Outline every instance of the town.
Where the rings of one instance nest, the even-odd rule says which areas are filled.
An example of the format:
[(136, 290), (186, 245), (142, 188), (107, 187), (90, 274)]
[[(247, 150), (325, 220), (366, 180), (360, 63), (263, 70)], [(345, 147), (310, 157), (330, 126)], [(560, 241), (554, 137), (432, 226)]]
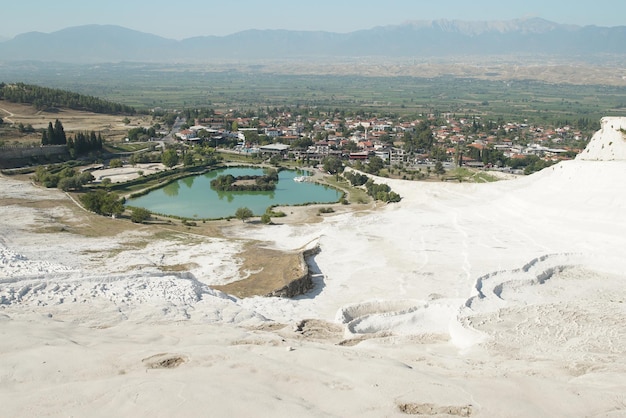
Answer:
[(485, 117), (462, 117), (449, 113), (420, 115), (416, 118), (367, 114), (351, 114), (337, 110), (324, 113), (314, 109), (276, 109), (255, 113), (251, 112), (204, 110), (186, 110), (181, 128), (174, 136), (181, 142), (192, 146), (202, 144), (239, 154), (269, 156), (273, 161), (294, 160), (309, 163), (320, 162), (330, 156), (358, 165), (376, 156), (383, 165), (392, 169), (432, 169), (439, 163), (444, 169), (461, 166), (529, 174), (562, 160), (572, 159), (585, 146), (593, 129), (585, 119), (559, 126), (543, 126), (525, 121), (517, 122), (495, 121)]

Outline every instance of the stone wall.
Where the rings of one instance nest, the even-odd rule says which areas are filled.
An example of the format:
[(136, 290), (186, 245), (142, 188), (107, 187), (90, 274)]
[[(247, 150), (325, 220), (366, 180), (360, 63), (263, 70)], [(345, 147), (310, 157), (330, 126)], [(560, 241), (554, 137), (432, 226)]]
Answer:
[(68, 155), (67, 145), (48, 145), (50, 146), (30, 147), (4, 147), (0, 148), (0, 168), (13, 168), (21, 166), (28, 163), (33, 158), (43, 157), (47, 158), (62, 155)]

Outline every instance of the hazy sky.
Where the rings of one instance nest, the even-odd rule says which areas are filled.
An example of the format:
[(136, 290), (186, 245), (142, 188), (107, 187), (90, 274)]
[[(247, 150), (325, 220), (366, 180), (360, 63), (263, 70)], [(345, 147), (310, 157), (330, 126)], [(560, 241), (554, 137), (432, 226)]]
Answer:
[(440, 19), (481, 20), (506, 20), (524, 17), (539, 17), (556, 22), (583, 25), (612, 26), (626, 25), (626, 1), (622, 0), (434, 0), (327, 0), (300, 1), (296, 0), (220, 0), (167, 0), (106, 0), (102, 1), (82, 0), (17, 0), (4, 2), (0, 9), (0, 36), (9, 37), (30, 31), (51, 32), (68, 27), (89, 24), (113, 24), (170, 38), (179, 39), (204, 35), (225, 35), (248, 29), (267, 29), (316, 30), (335, 32), (347, 32), (379, 26), (400, 24), (407, 21)]

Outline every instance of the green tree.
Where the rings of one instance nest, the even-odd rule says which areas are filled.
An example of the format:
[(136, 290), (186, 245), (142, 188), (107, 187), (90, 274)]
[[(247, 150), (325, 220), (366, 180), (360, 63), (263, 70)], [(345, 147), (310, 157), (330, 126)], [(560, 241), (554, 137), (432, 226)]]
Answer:
[(111, 185), (112, 181), (110, 177), (104, 177), (106, 178), (102, 179), (101, 183), (107, 190)]
[(170, 168), (174, 166), (179, 163), (179, 158), (177, 153), (176, 150), (172, 149), (167, 149), (169, 150), (164, 151), (161, 157), (161, 161), (166, 167)]
[(119, 159), (111, 159), (109, 163), (109, 167), (112, 168), (119, 168), (123, 166), (123, 164), (121, 160)]
[(59, 145), (63, 145), (67, 143), (67, 140), (62, 123), (59, 119), (56, 119), (53, 130), (54, 132), (54, 143)]
[(110, 216), (118, 216), (124, 211), (124, 200), (119, 198), (116, 194), (108, 192), (104, 190), (97, 190), (97, 191), (86, 193), (79, 198), (86, 209), (101, 215)]
[(64, 177), (59, 180), (57, 187), (62, 190), (64, 191), (75, 190), (79, 190), (81, 189), (83, 184), (81, 182), (79, 177), (77, 176), (73, 176), (71, 177)]
[(383, 133), (379, 138), (380, 141), (386, 143), (390, 144), (393, 143), (393, 138), (387, 133)]
[(264, 213), (261, 217), (261, 219), (260, 219), (263, 224), (272, 224), (271, 217), (268, 213)]
[(373, 156), (369, 158), (369, 162), (367, 166), (367, 172), (372, 173), (370, 174), (378, 175), (380, 171), (384, 166), (384, 162), (382, 158), (375, 156)]
[(53, 127), (52, 122), (49, 122), (47, 129), (46, 133), (47, 131), (48, 144), (53, 144), (51, 145), (57, 144), (55, 138), (54, 128)]
[(447, 158), (446, 150), (444, 148), (440, 147), (432, 147), (431, 150), (430, 154), (432, 158), (438, 161), (445, 161)]
[(183, 164), (186, 166), (192, 166), (194, 163), (193, 153), (188, 151), (188, 152), (185, 153), (183, 157)]
[(253, 216), (253, 214), (252, 210), (246, 207), (241, 207), (236, 210), (235, 216), (236, 218), (241, 220), (244, 222), (248, 219)]
[(41, 184), (47, 188), (57, 187), (58, 182), (61, 177), (57, 174), (53, 174), (48, 171), (45, 167), (40, 166), (36, 169), (34, 177), (34, 181)]
[(313, 141), (309, 138), (307, 137), (303, 137), (301, 138), (295, 139), (292, 143), (292, 148), (302, 149), (306, 149), (310, 146), (313, 145)]
[(78, 176), (81, 185), (83, 185), (87, 184), (95, 180), (95, 178), (91, 172), (86, 171), (82, 173)]
[(273, 155), (268, 162), (274, 166), (277, 166), (281, 164), (282, 158), (278, 155)]
[(33, 104), (35, 108), (40, 110), (50, 108), (66, 107), (71, 109), (91, 111), (97, 113), (117, 114), (122, 113), (133, 114), (136, 112), (134, 108), (116, 103), (110, 102), (91, 96), (85, 96), (80, 94), (67, 91), (42, 87), (20, 83), (11, 84), (11, 88), (3, 88), (7, 85), (0, 83), (0, 97), (5, 100), (12, 102)]
[(253, 131), (247, 130), (243, 132), (246, 140), (246, 142), (253, 143), (258, 143), (259, 141), (259, 135), (257, 131)]
[(132, 208), (131, 213), (131, 221), (135, 223), (143, 223), (148, 220), (149, 220), (151, 216), (151, 212), (148, 210), (144, 208), (140, 208), (136, 207), (137, 208)]
[(324, 170), (325, 171), (331, 174), (335, 174), (336, 175), (342, 172), (344, 167), (342, 162), (339, 158), (335, 157), (325, 157), (322, 162)]
[(20, 122), (18, 125), (18, 129), (20, 133), (30, 133), (34, 132), (34, 129), (31, 124), (24, 125), (24, 124)]
[(435, 164), (434, 170), (435, 174), (440, 175), (446, 174), (445, 173), (445, 169), (441, 161), (437, 161)]

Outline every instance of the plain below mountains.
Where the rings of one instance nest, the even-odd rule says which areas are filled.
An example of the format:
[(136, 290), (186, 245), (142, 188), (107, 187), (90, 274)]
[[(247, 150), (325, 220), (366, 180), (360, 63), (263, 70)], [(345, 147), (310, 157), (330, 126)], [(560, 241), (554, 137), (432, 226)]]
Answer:
[(413, 22), (400, 25), (379, 27), (347, 33), (281, 30), (248, 30), (225, 36), (207, 36), (190, 38), (178, 41), (117, 26), (107, 25), (90, 25), (67, 28), (53, 33), (29, 32), (0, 43), (0, 61), (51, 61), (73, 63), (97, 63), (129, 61), (162, 63), (183, 62), (213, 62), (221, 60), (234, 60), (241, 61), (271, 59), (292, 59), (382, 57), (392, 58), (517, 55), (521, 56), (542, 55), (584, 59), (590, 56), (613, 56), (626, 54), (626, 26), (610, 27), (564, 25), (537, 18), (505, 21), (477, 22), (439, 20)]

